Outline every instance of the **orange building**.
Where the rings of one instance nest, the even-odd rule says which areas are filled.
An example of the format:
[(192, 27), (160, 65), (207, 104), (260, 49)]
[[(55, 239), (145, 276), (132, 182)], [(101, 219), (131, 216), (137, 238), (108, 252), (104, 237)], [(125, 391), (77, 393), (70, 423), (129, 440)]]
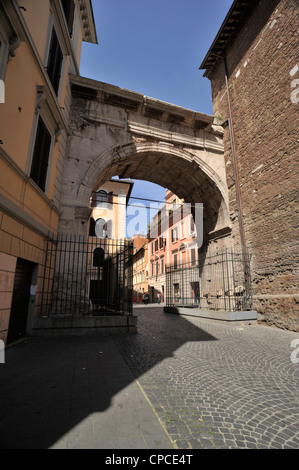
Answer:
[[(165, 303), (166, 297), (166, 269), (170, 267), (177, 269), (181, 267), (196, 266), (198, 259), (198, 247), (195, 241), (196, 237), (196, 230), (192, 215), (184, 201), (180, 199), (173, 193), (169, 190), (166, 191), (166, 204), (156, 215), (151, 223), (148, 246), (149, 254), (148, 270), (149, 274), (148, 280), (150, 300), (154, 302), (160, 301)], [(178, 298), (180, 295), (180, 285), (172, 286), (174, 290), (171, 294)], [(197, 287), (193, 285), (189, 288), (194, 290)]]

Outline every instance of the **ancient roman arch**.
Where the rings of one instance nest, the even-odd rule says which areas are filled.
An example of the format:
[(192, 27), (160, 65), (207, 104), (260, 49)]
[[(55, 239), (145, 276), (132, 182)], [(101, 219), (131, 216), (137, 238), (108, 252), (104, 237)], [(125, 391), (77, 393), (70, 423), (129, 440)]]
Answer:
[(104, 182), (115, 176), (151, 181), (171, 190), (188, 203), (202, 203), (204, 212), (204, 236), (206, 245), (216, 240), (222, 244), (230, 243), (231, 230), (229, 217), (228, 198), (223, 150), (223, 130), (215, 121), (214, 117), (186, 109), (145, 96), (141, 94), (89, 79), (73, 76), (71, 80), (72, 103), (71, 109), (70, 132), (61, 188), (61, 214), (59, 232), (71, 234), (86, 234), (88, 221), (90, 214), (90, 199), (92, 191), (96, 191)]

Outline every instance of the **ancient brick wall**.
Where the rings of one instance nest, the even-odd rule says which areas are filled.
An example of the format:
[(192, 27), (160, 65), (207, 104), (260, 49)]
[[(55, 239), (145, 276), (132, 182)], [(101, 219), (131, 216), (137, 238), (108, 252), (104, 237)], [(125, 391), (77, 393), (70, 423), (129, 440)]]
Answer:
[[(236, 156), (238, 164), (247, 248), (252, 255), (252, 276), (254, 299), (254, 307), (260, 313), (260, 317), (272, 325), (299, 331), (298, 244), (298, 192), (299, 134), (299, 58), (298, 54), (299, 44), (298, 32), (299, 20), (299, 5), (297, 0), (263, 0), (258, 3), (227, 50), (227, 62), (229, 81), (229, 89), (235, 138)], [(227, 96), (224, 77), (225, 72), (223, 59), (219, 58), (215, 67), (208, 75), (211, 80), (214, 112), (221, 122), (229, 117)], [(233, 233), (236, 244), (240, 243), (235, 182), (230, 144), (229, 129), (225, 129), (225, 157), (230, 205), (230, 215), (233, 222)]]

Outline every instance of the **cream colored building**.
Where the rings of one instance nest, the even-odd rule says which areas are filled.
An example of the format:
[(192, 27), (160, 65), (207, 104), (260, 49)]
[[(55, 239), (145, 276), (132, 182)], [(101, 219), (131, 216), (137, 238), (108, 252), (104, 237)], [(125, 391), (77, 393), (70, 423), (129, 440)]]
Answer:
[(96, 235), (100, 238), (105, 238), (122, 239), (126, 238), (126, 209), (132, 190), (134, 182), (127, 180), (123, 180), (111, 179), (103, 185), (92, 195), (91, 200), (92, 211), (90, 221), (89, 235), (92, 236)]
[(0, 4), (0, 83), (1, 87), (0, 120), (0, 327), (0, 339), (10, 343), (29, 332), (33, 316), (39, 313), (40, 296), (46, 245), (58, 229), (62, 177), (68, 132), (69, 112), (71, 98), (69, 74), (78, 75), (79, 69), (82, 41), (97, 43), (91, 0), (2, 0)]

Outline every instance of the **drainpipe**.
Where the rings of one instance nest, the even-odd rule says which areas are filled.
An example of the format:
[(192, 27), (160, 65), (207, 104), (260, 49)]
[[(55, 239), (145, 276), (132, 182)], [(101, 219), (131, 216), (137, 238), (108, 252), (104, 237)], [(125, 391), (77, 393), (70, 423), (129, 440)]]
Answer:
[(228, 69), (227, 65), (226, 56), (222, 56), (214, 53), (212, 54), (223, 59), (225, 70), (225, 80), (227, 95), (229, 118), (224, 122), (228, 122), (230, 137), (231, 149), (233, 162), (235, 182), (236, 196), (237, 203), (239, 224), (241, 244), (242, 254), (244, 258), (244, 264), (246, 287), (246, 293), (251, 294), (251, 286), (249, 274), (249, 265), (247, 253), (246, 240), (245, 234), (242, 201), (240, 187), (239, 174), (237, 161), (236, 156), (235, 141), (233, 123), (230, 97), (228, 79)]

